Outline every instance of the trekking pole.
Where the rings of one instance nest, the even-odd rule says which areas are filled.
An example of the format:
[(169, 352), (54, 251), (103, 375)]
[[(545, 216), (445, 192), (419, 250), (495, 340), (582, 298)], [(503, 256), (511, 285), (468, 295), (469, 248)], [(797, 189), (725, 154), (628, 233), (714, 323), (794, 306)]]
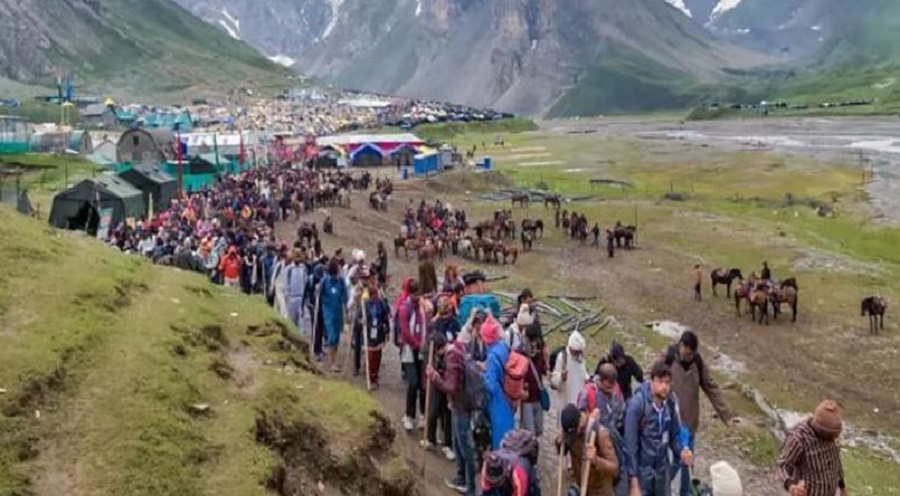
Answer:
[(371, 391), (372, 387), (371, 383), (368, 339), (367, 318), (365, 304), (362, 297), (361, 298), (362, 330), (364, 351), (365, 355), (365, 367), (367, 391)]
[(564, 479), (565, 455), (565, 442), (564, 437), (560, 444), (559, 459), (558, 475), (557, 496), (563, 496)]
[[(589, 477), (590, 467), (590, 461), (587, 457), (587, 450), (585, 450), (585, 457), (582, 475), (582, 478), (580, 490), (580, 496), (587, 496), (588, 481)], [(596, 436), (596, 432), (593, 428), (589, 438), (589, 442), (587, 446), (592, 446), (595, 444)]]
[[(423, 430), (423, 439), (427, 445), (429, 429), (428, 428), (428, 418), (430, 415), (431, 398), (432, 388), (431, 382), (429, 379), (426, 383), (425, 416), (425, 427)], [(429, 344), (428, 362), (426, 364), (432, 364), (434, 356), (434, 343), (432, 340)], [(421, 473), (424, 477), (428, 456), (424, 456)]]
[(312, 338), (312, 342), (309, 347), (310, 362), (313, 363), (315, 353), (314, 348), (316, 339), (318, 335), (318, 325), (320, 310), (319, 312), (320, 287), (315, 290), (313, 320), (312, 318), (313, 326), (312, 333), (310, 334)]

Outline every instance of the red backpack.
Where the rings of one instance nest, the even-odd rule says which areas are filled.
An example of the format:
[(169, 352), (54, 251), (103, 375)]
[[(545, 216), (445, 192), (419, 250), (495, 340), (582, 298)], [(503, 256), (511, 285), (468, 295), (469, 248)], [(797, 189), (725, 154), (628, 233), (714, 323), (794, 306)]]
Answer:
[(504, 382), (503, 386), (504, 392), (507, 398), (512, 404), (514, 409), (518, 408), (521, 402), (527, 399), (527, 391), (525, 385), (525, 379), (530, 370), (530, 364), (529, 359), (520, 353), (511, 350), (508, 359), (504, 367)]

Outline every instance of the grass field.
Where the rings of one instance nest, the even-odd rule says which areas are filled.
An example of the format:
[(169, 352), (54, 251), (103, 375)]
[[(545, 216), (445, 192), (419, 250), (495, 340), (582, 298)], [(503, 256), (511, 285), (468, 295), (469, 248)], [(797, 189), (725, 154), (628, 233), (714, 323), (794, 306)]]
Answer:
[[(52, 202), (53, 196), (60, 191), (66, 189), (67, 185), (75, 184), (83, 179), (104, 172), (103, 167), (79, 156), (59, 154), (45, 154), (30, 153), (22, 155), (14, 155), (0, 158), (0, 169), (13, 169), (22, 170), (23, 174), (18, 178), (18, 188), (27, 190), (33, 207), (45, 218), (49, 213)], [(16, 191), (16, 179), (13, 175), (0, 178), (7, 183), (2, 185), (4, 193)]]
[[(304, 354), (292, 344), (296, 338), (263, 302), (208, 284), (203, 277), (175, 270), (154, 267), (138, 259), (121, 255), (86, 238), (55, 232), (4, 207), (0, 207), (0, 427), (0, 495), (49, 494), (86, 495), (234, 495), (293, 494), (322, 480), (326, 487), (354, 488), (356, 495), (408, 484), (405, 465), (392, 454), (392, 430), (379, 418), (377, 404), (359, 389), (312, 374)], [(354, 448), (374, 443), (381, 448), (375, 459), (360, 455)], [(365, 474), (347, 478), (347, 467), (356, 467)], [(284, 473), (283, 488), (266, 487)]]
[[(648, 320), (673, 319), (696, 328), (704, 341), (741, 360), (746, 366), (740, 381), (754, 386), (781, 409), (808, 412), (824, 397), (836, 397), (846, 410), (845, 418), (859, 428), (878, 429), (900, 437), (893, 415), (900, 406), (900, 396), (882, 379), (897, 374), (896, 355), (900, 339), (892, 324), (880, 337), (869, 337), (866, 320), (858, 315), (860, 298), (875, 293), (895, 302), (900, 296), (896, 280), (900, 272), (900, 256), (895, 248), (900, 240), (900, 229), (875, 226), (869, 218), (857, 168), (765, 152), (733, 151), (660, 140), (642, 140), (628, 135), (545, 133), (505, 134), (506, 146), (481, 150), (482, 135), (459, 135), (453, 142), (463, 149), (477, 145), (480, 153), (493, 156), (498, 170), (509, 179), (494, 186), (542, 189), (593, 200), (568, 202), (564, 208), (584, 213), (605, 228), (618, 220), (638, 225), (638, 251), (621, 254), (622, 260), (611, 263), (575, 249), (563, 255), (527, 255), (527, 268), (517, 268), (515, 278), (498, 284), (510, 290), (537, 283), (542, 293), (597, 294), (609, 312), (630, 322), (620, 333), (602, 333), (598, 346), (604, 347), (612, 337), (653, 353), (669, 340), (639, 326)], [(732, 305), (716, 300), (698, 307), (671, 301), (687, 287), (692, 264), (699, 263), (705, 272), (716, 267), (740, 267), (746, 275), (759, 268), (766, 259), (778, 277), (797, 276), (801, 288), (800, 321), (796, 324), (781, 322), (764, 328), (735, 317)], [(900, 494), (900, 477), (895, 462), (876, 452), (858, 448), (845, 452), (847, 476), (857, 494)], [(778, 442), (765, 429), (748, 429), (738, 439), (712, 425), (711, 435), (738, 446), (754, 463), (770, 467), (778, 450)], [(761, 410), (734, 391), (728, 397), (753, 424), (762, 420)], [(510, 203), (480, 202), (466, 205), (477, 220)], [(573, 242), (553, 234), (537, 245), (553, 253), (573, 247)], [(836, 206), (835, 218), (820, 218), (811, 206), (819, 202)], [(534, 204), (528, 213), (552, 220), (549, 210)], [(627, 182), (629, 186), (590, 184), (591, 178)], [(665, 193), (679, 193), (681, 201), (664, 200)], [(849, 367), (844, 360), (851, 355), (857, 365)]]

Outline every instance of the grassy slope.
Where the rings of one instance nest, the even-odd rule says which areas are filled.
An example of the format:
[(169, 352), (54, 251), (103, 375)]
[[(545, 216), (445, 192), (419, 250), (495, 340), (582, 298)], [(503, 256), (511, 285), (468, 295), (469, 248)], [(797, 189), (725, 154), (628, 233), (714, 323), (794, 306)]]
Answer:
[(548, 112), (548, 117), (588, 116), (606, 114), (643, 112), (664, 109), (676, 109), (685, 108), (703, 101), (727, 101), (743, 98), (743, 92), (725, 85), (717, 86), (699, 84), (691, 75), (664, 65), (624, 45), (611, 43), (608, 50)]
[[(606, 225), (618, 219), (631, 223), (637, 213), (641, 230), (665, 253), (686, 254), (706, 264), (755, 268), (763, 260), (803, 278), (803, 312), (827, 315), (851, 333), (862, 335), (859, 307), (859, 294), (883, 294), (890, 302), (900, 298), (895, 281), (900, 274), (900, 255), (895, 248), (900, 242), (900, 229), (875, 227), (853, 205), (865, 197), (858, 191), (859, 175), (855, 168), (827, 165), (796, 157), (787, 159), (764, 153), (705, 150), (703, 156), (648, 150), (637, 141), (593, 135), (549, 137), (538, 132), (507, 136), (506, 150), (491, 149), (499, 169), (518, 185), (533, 188), (541, 183), (568, 195), (598, 195), (603, 201), (578, 203), (571, 206)], [(900, 494), (900, 474), (893, 463), (864, 450), (850, 449), (844, 455), (846, 474), (857, 495)], [(802, 385), (806, 378), (795, 376), (789, 384), (751, 366), (743, 379), (761, 389), (768, 398), (784, 408), (809, 412), (821, 398)], [(764, 429), (752, 428), (733, 441), (759, 466), (771, 466), (778, 452), (778, 442)], [(847, 417), (859, 426), (877, 426), (899, 435), (892, 418), (871, 411), (883, 398), (873, 394), (865, 404), (847, 404)], [(786, 194), (825, 201), (838, 196), (839, 217), (821, 220), (808, 206), (783, 207), (778, 205)], [(818, 268), (798, 270), (793, 264), (807, 256), (810, 249), (847, 258), (832, 263), (851, 266), (849, 273)], [(861, 337), (859, 346), (852, 346), (875, 376), (890, 376), (896, 368), (892, 360), (877, 359), (881, 352), (864, 344)], [(651, 350), (659, 350), (667, 340), (648, 330), (628, 328), (612, 337)], [(547, 283), (541, 290), (591, 294), (604, 291), (595, 287), (573, 288), (568, 280)], [(756, 406), (730, 391), (730, 402), (744, 416), (753, 420), (761, 415)], [(453, 140), (462, 150), (492, 139), (490, 134), (469, 133)], [(634, 188), (591, 186), (587, 180), (600, 177), (632, 181)], [(809, 346), (810, 339), (831, 342), (836, 336), (817, 332), (812, 335), (796, 336), (793, 346)], [(497, 202), (466, 207), (474, 217), (488, 214), (498, 206)], [(664, 202), (659, 199), (671, 188), (688, 196), (687, 202)], [(558, 160), (563, 164), (537, 167), (515, 165), (519, 162)], [(888, 332), (881, 347), (887, 349), (897, 346), (897, 334)], [(535, 274), (554, 270), (542, 260), (528, 260), (536, 265)], [(856, 273), (856, 264), (875, 266), (874, 272)], [(684, 268), (659, 266), (679, 274)], [(517, 290), (516, 281), (511, 282), (502, 289)], [(645, 319), (659, 319), (659, 315), (648, 313)], [(541, 243), (568, 243), (549, 239)], [(717, 431), (716, 436), (730, 436), (734, 435)], [(826, 351), (829, 363), (836, 357)]]
[[(333, 383), (303, 371), (307, 361), (281, 334), (288, 333), (264, 303), (209, 284), (201, 277), (176, 270), (154, 267), (137, 259), (120, 255), (90, 239), (61, 235), (0, 206), (0, 369), (0, 444), (0, 495), (45, 494), (89, 495), (272, 495), (264, 484), (279, 466), (332, 487), (346, 483), (328, 467), (366, 464), (350, 449), (368, 441), (382, 426), (374, 415), (377, 403), (348, 384)], [(287, 438), (302, 449), (302, 439), (286, 437), (299, 429), (327, 440), (318, 456), (333, 463), (298, 467), (278, 442)], [(361, 480), (379, 483), (405, 477), (402, 464), (390, 461), (390, 439), (381, 438), (385, 463), (395, 468), (394, 473)], [(188, 412), (192, 404), (211, 404), (211, 413), (197, 417)], [(257, 442), (260, 425), (269, 427), (267, 446)], [(280, 433), (271, 433), (271, 425), (279, 425)]]
[(804, 74), (781, 85), (778, 91), (779, 96), (789, 97), (799, 101), (819, 102), (852, 99), (874, 99), (878, 101), (877, 109), (883, 113), (894, 113), (900, 106), (900, 88), (897, 84), (897, 75), (900, 68), (900, 48), (896, 41), (896, 31), (900, 24), (900, 5), (896, 2), (877, 2), (865, 0), (858, 7), (861, 11), (858, 17), (846, 16), (848, 25), (823, 47), (819, 55), (820, 63), (815, 69), (815, 73)]
[(63, 67), (71, 67), (78, 76), (96, 88), (116, 94), (133, 90), (142, 95), (199, 92), (228, 89), (239, 86), (273, 89), (289, 86), (288, 70), (273, 63), (244, 43), (231, 38), (221, 30), (193, 16), (174, 2), (167, 0), (109, 0), (103, 2), (100, 17), (62, 5), (49, 10), (45, 20), (52, 43), (48, 53), (53, 62)]
[[(66, 188), (66, 180), (68, 176), (68, 184), (74, 184), (85, 178), (102, 172), (104, 168), (79, 156), (29, 153), (27, 154), (3, 157), (0, 161), (0, 168), (20, 168), (26, 171), (19, 180), (19, 187), (28, 190), (30, 199), (34, 208), (38, 209), (40, 214), (45, 217), (49, 212), (53, 196), (58, 192)], [(5, 178), (4, 193), (14, 187), (15, 178)]]

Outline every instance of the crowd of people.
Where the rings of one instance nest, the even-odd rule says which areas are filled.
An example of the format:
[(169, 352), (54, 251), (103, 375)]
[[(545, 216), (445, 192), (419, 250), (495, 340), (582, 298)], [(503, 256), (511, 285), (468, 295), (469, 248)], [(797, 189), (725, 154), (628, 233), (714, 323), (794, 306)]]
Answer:
[[(705, 392), (722, 422), (731, 427), (735, 419), (701, 354), (697, 335), (689, 331), (663, 352), (646, 373), (620, 344), (614, 343), (589, 374), (586, 338), (574, 330), (563, 347), (548, 350), (533, 292), (523, 289), (512, 312), (504, 312), (481, 272), (460, 273), (459, 268), (447, 265), (442, 282), (406, 278), (395, 300), (387, 298), (388, 255), (380, 242), (371, 261), (362, 250), (325, 252), (314, 229), (298, 232), (298, 239), (286, 242), (275, 239), (275, 221), (288, 218), (295, 203), (302, 212), (318, 205), (300, 201), (309, 192), (321, 191), (326, 184), (346, 184), (340, 174), (274, 167), (219, 179), (212, 188), (190, 193), (151, 218), (112, 230), (109, 243), (160, 262), (206, 273), (212, 281), (260, 295), (312, 342), (312, 357), (336, 373), (343, 368), (338, 354), (345, 329), (349, 329), (354, 375), (364, 374), (370, 390), (379, 388), (383, 355), (392, 343), (397, 348), (406, 390), (402, 428), (413, 433), (424, 429), (422, 445), (456, 463), (456, 472), (445, 484), (461, 494), (537, 496), (544, 482), (537, 467), (543, 452), (560, 452), (559, 487), (583, 496), (669, 496), (676, 478), (680, 496), (696, 495), (692, 469), (700, 417), (700, 391)], [(777, 470), (790, 496), (831, 496), (846, 493), (836, 440), (841, 430), (840, 409), (832, 402), (824, 402), (810, 420), (797, 426), (788, 436)], [(720, 476), (709, 490), (717, 496), (741, 495), (740, 477), (726, 464), (715, 464)], [(542, 441), (553, 402), (556, 408), (559, 433), (554, 446)]]

